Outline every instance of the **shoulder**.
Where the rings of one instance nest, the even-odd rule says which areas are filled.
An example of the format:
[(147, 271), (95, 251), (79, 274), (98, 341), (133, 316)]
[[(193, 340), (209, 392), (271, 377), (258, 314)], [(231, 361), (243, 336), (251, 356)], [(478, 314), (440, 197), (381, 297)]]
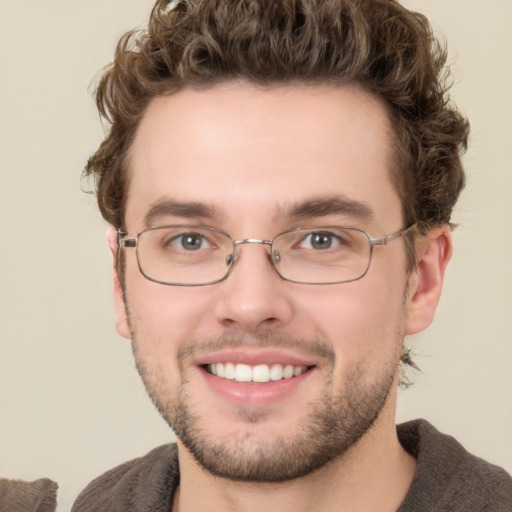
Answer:
[(454, 511), (459, 510), (479, 512), (487, 511), (498, 512), (510, 512), (512, 508), (512, 478), (505, 470), (469, 453), (453, 437), (443, 434), (424, 420), (416, 420), (397, 426), (398, 436), (402, 445), (409, 453), (417, 458), (418, 466), (412, 485), (399, 512), (428, 510), (445, 511)]
[(107, 510), (111, 512), (125, 512), (142, 510), (163, 511), (168, 511), (172, 502), (173, 494), (179, 480), (177, 449), (176, 444), (167, 444), (154, 449), (144, 456), (129, 461), (108, 471), (91, 482), (79, 495), (72, 508), (72, 512), (94, 512)]

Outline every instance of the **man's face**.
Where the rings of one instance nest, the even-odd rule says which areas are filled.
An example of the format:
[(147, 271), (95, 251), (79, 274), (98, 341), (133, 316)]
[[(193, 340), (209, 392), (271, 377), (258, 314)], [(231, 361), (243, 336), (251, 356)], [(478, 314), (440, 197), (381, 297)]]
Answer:
[[(135, 250), (127, 248), (124, 280), (126, 309), (119, 286), (116, 291), (120, 334), (132, 338), (137, 365), (153, 401), (177, 434), (181, 444), (208, 470), (218, 475), (241, 480), (278, 481), (303, 475), (349, 449), (393, 404), (397, 370), (406, 323), (408, 279), (402, 239), (385, 248), (376, 246), (367, 276), (355, 282), (328, 285), (297, 284), (281, 279), (270, 262), (267, 245), (239, 245), (239, 258), (227, 279), (217, 284), (195, 287), (167, 286), (146, 280), (138, 270)], [(401, 204), (391, 180), (392, 142), (385, 108), (373, 96), (354, 87), (281, 87), (263, 90), (247, 84), (231, 82), (205, 90), (188, 90), (153, 100), (143, 118), (129, 157), (130, 177), (125, 226), (130, 237), (150, 226), (180, 224), (215, 227), (230, 234), (233, 239), (269, 239), (296, 227), (355, 226), (377, 238), (402, 229)], [(260, 383), (236, 381), (211, 374), (213, 364), (258, 366), (263, 375), (275, 365), (291, 366), (298, 376)]]

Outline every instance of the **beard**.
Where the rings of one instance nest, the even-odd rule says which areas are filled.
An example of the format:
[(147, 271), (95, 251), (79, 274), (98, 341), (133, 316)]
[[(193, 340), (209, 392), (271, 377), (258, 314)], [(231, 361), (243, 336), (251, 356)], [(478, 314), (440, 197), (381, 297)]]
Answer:
[[(387, 362), (379, 367), (379, 373), (369, 379), (368, 372), (361, 365), (350, 370), (341, 381), (334, 383), (333, 374), (335, 355), (329, 344), (317, 339), (299, 339), (276, 332), (269, 331), (258, 336), (251, 336), (228, 333), (214, 340), (192, 342), (178, 352), (178, 360), (182, 383), (177, 390), (166, 389), (160, 377), (146, 361), (137, 338), (133, 336), (133, 350), (138, 371), (154, 404), (184, 446), (189, 451), (200, 466), (213, 475), (235, 481), (254, 482), (282, 482), (305, 476), (343, 455), (361, 439), (372, 427), (385, 405), (396, 378), (403, 339), (402, 329), (397, 329), (395, 341), (396, 349)], [(214, 435), (207, 431), (208, 418), (201, 415), (187, 394), (187, 381), (183, 376), (188, 360), (199, 351), (242, 346), (261, 347), (298, 348), (304, 353), (309, 353), (321, 358), (327, 371), (326, 385), (321, 397), (307, 405), (308, 412), (294, 428), (293, 435), (280, 436), (273, 433), (262, 437), (258, 435), (258, 424), (264, 424), (265, 413), (242, 407), (237, 410), (244, 427), (239, 436)]]

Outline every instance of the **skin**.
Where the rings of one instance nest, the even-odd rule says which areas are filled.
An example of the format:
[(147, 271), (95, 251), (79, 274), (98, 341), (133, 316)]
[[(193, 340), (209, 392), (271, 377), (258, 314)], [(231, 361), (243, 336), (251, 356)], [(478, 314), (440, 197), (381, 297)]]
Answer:
[[(322, 286), (291, 283), (280, 278), (268, 259), (268, 249), (261, 245), (240, 246), (240, 257), (228, 278), (218, 284), (198, 287), (166, 286), (146, 280), (138, 270), (134, 249), (125, 249), (124, 294), (118, 274), (113, 274), (118, 333), (133, 341), (138, 368), (155, 403), (171, 424), (182, 411), (175, 405), (181, 398), (206, 444), (220, 446), (235, 460), (252, 460), (263, 447), (269, 457), (282, 442), (289, 447), (304, 443), (303, 433), (313, 422), (311, 411), (325, 403), (327, 409), (339, 406), (340, 420), (351, 414), (345, 405), (350, 397), (364, 401), (376, 393), (384, 393), (382, 403), (373, 406), (377, 417), (360, 439), (317, 470), (299, 478), (277, 483), (243, 482), (217, 477), (200, 465), (182, 441), (178, 440), (181, 478), (173, 509), (184, 512), (196, 510), (311, 510), (390, 511), (397, 509), (412, 480), (416, 461), (402, 449), (396, 437), (395, 414), (398, 363), (404, 336), (423, 330), (431, 323), (441, 290), (444, 271), (452, 252), (449, 229), (442, 225), (417, 244), (418, 261), (414, 271), (407, 275), (403, 239), (375, 249), (368, 275), (355, 282)], [(180, 224), (208, 225), (226, 231), (235, 239), (270, 239), (284, 231), (301, 226), (349, 225), (363, 229), (373, 236), (383, 236), (402, 229), (401, 203), (391, 180), (392, 138), (385, 107), (376, 98), (356, 87), (284, 86), (264, 90), (243, 82), (232, 82), (201, 90), (185, 89), (173, 95), (154, 99), (144, 115), (130, 153), (130, 180), (125, 221), (130, 238), (146, 227), (147, 212), (163, 201), (193, 202), (209, 206), (211, 211), (163, 211), (149, 219), (151, 225)], [(305, 362), (311, 370), (287, 391), (267, 399), (263, 386), (230, 388), (219, 393), (200, 363), (238, 358), (283, 359)], [(369, 215), (335, 211), (298, 218), (289, 215), (292, 206), (314, 199), (334, 197), (364, 205)], [(108, 235), (111, 252), (118, 253), (114, 231)], [(330, 356), (309, 348), (314, 339)]]

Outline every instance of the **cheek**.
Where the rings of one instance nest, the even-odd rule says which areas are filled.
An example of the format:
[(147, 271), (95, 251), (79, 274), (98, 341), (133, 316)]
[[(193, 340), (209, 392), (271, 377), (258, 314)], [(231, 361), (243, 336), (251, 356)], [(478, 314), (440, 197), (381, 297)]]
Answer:
[(372, 283), (370, 279), (365, 282), (366, 277), (361, 280), (351, 283), (345, 283), (336, 288), (327, 288), (309, 297), (306, 304), (306, 297), (301, 302), (301, 312), (316, 328), (318, 334), (331, 344), (335, 351), (337, 360), (336, 365), (346, 370), (358, 366), (378, 368), (384, 360), (395, 358), (402, 338), (401, 333), (404, 320), (403, 303), (405, 284), (391, 283)]
[(167, 287), (147, 280), (141, 276), (145, 282), (137, 281), (137, 286), (131, 286), (127, 282), (127, 302), (129, 307), (134, 353), (137, 365), (148, 390), (154, 399), (165, 400), (180, 386), (183, 376), (180, 370), (177, 355), (180, 348), (186, 344), (194, 336), (197, 325), (197, 316), (192, 312), (201, 307), (197, 302), (197, 298), (192, 297), (188, 289)]
[(209, 294), (197, 288), (167, 286), (149, 281), (143, 277), (137, 270), (126, 277), (126, 294), (131, 326), (138, 344), (152, 345), (152, 352), (158, 352), (158, 357), (172, 357), (180, 346), (187, 343), (192, 337), (196, 336), (202, 322), (202, 316), (211, 309), (209, 302)]

